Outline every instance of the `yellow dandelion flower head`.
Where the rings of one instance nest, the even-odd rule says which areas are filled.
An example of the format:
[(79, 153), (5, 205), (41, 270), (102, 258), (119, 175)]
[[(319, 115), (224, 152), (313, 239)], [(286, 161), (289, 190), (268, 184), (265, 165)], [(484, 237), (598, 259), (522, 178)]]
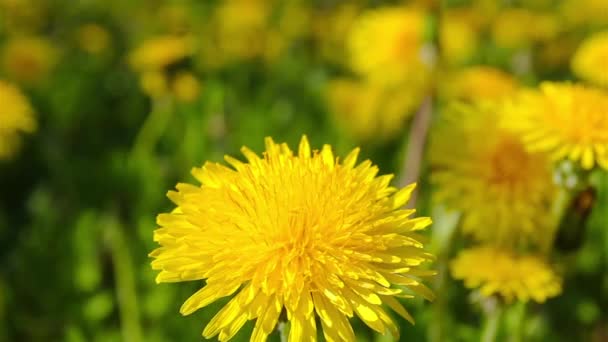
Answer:
[(439, 43), (441, 47), (441, 53), (444, 60), (451, 64), (456, 64), (464, 62), (472, 57), (479, 44), (479, 30), (475, 24), (472, 12), (465, 12), (461, 10), (449, 10), (443, 13), (439, 25)]
[(175, 77), (172, 82), (172, 91), (177, 99), (183, 102), (192, 102), (198, 98), (200, 91), (201, 86), (199, 81), (192, 73), (188, 72), (179, 72)]
[(565, 83), (545, 82), (536, 90), (525, 90), (518, 94), (507, 109), (512, 119), (505, 121), (505, 126), (519, 134), (530, 151), (538, 151), (550, 153), (555, 161), (567, 158), (575, 162), (579, 162), (584, 169), (591, 169), (597, 164), (604, 169), (608, 169), (608, 92), (601, 89), (577, 84)]
[(351, 66), (353, 70), (363, 76), (384, 81), (400, 80), (409, 77), (409, 73), (429, 68), (432, 63), (424, 53), (426, 22), (426, 14), (422, 9), (402, 7), (387, 7), (366, 11), (355, 21), (347, 38), (347, 45), (350, 55)]
[(169, 93), (167, 76), (166, 76), (165, 72), (156, 70), (142, 72), (139, 77), (139, 83), (140, 87), (145, 94), (153, 98), (159, 98), (164, 96)]
[(600, 32), (588, 38), (581, 44), (573, 58), (571, 64), (573, 72), (579, 77), (584, 80), (601, 86), (608, 87), (608, 31)]
[(330, 110), (339, 126), (343, 128), (352, 137), (359, 141), (385, 141), (395, 137), (402, 129), (406, 120), (412, 115), (422, 98), (423, 87), (417, 87), (406, 85), (396, 86), (390, 86), (362, 81), (346, 79), (337, 79), (330, 82), (327, 89), (327, 97)]
[(486, 297), (494, 295), (499, 295), (508, 302), (515, 300), (525, 302), (532, 300), (541, 303), (562, 293), (561, 279), (541, 257), (533, 255), (517, 255), (512, 252), (489, 246), (482, 246), (463, 250), (451, 263), (451, 272), (453, 277), (464, 281), (465, 286), (472, 289), (479, 289), (480, 294)]
[(161, 69), (186, 57), (190, 56), (194, 52), (192, 40), (188, 37), (167, 35), (168, 36), (160, 36), (145, 40), (142, 44), (129, 54), (129, 61), (132, 67), (136, 70), (141, 71)]
[(277, 144), (270, 138), (266, 138), (266, 151), (262, 157), (243, 146), (246, 163), (226, 155), (225, 159), (233, 168), (214, 163), (207, 163), (201, 168), (195, 168), (192, 173), (203, 185), (178, 184), (168, 195), (178, 206), (173, 212), (159, 215), (154, 239), (162, 246), (151, 253), (153, 269), (161, 270), (157, 278), (158, 283), (205, 279), (206, 285), (183, 304), (181, 314), (189, 314), (223, 297), (235, 295), (204, 328), (203, 336), (210, 339), (218, 334), (221, 341), (229, 340), (248, 320), (257, 319), (251, 341), (263, 341), (273, 331), (284, 309), (291, 326), (288, 341), (316, 341), (316, 315), (320, 321), (325, 338), (329, 341), (354, 341), (355, 337), (348, 318), (356, 315), (371, 328), (381, 333), (389, 331), (397, 337), (398, 329), (381, 305), (385, 304), (398, 314), (411, 321), (411, 317), (396, 298), (410, 297), (414, 292), (430, 299), (433, 295), (421, 282), (419, 277), (434, 274), (418, 267), (432, 257), (423, 251), (417, 231), (432, 223), (428, 217), (410, 218), (414, 210), (401, 209), (414, 188), (413, 184), (400, 190), (389, 186), (391, 175), (376, 177), (378, 170), (369, 160), (356, 166), (357, 148), (342, 161), (337, 159), (327, 144), (319, 151), (311, 151), (307, 138), (303, 137), (295, 155), (286, 144)]
[(551, 227), (549, 211), (555, 188), (552, 182), (551, 164), (544, 154), (528, 152), (517, 137), (504, 129), (498, 123), (501, 117), (499, 104), (488, 102), (463, 104), (454, 105), (444, 112), (431, 137), (430, 159), (434, 169), (431, 178), (437, 187), (436, 200), (463, 213), (462, 222), (462, 231), (479, 241), (504, 246), (516, 245), (521, 243), (539, 245), (547, 238)]
[(110, 34), (106, 29), (99, 25), (90, 23), (91, 24), (86, 24), (80, 27), (77, 32), (77, 36), (78, 42), (81, 48), (86, 52), (92, 54), (98, 54), (104, 51), (109, 46), (111, 42), (111, 38)]
[(567, 23), (571, 25), (580, 25), (589, 26), (589, 24), (594, 24), (605, 25), (608, 21), (608, 2), (604, 0), (565, 0), (561, 5), (559, 11), (563, 18), (564, 17)]
[(557, 18), (550, 14), (540, 13), (536, 13), (524, 8), (512, 8), (500, 12), (493, 23), (491, 34), (494, 41), (497, 45), (508, 48), (520, 48), (535, 42), (551, 40), (559, 33), (559, 22)]
[(266, 52), (265, 48), (269, 34), (268, 22), (271, 11), (270, 5), (267, 1), (259, 0), (229, 0), (223, 2), (216, 10), (211, 25), (211, 30), (213, 33), (213, 39), (205, 43), (210, 44), (207, 48), (207, 54), (222, 60), (229, 61), (243, 59), (248, 59), (260, 56)]
[(13, 155), (19, 144), (19, 132), (33, 132), (36, 128), (36, 122), (34, 116), (34, 112), (29, 102), (22, 92), (15, 86), (4, 81), (0, 80), (0, 113), (0, 159), (5, 159)]
[(16, 37), (7, 42), (3, 50), (3, 67), (10, 78), (16, 81), (26, 83), (35, 83), (44, 79), (56, 63), (58, 55), (57, 51), (49, 41), (43, 38), (33, 37)]
[(517, 82), (513, 76), (499, 69), (488, 66), (474, 66), (459, 70), (449, 76), (447, 81), (442, 83), (440, 89), (442, 97), (449, 100), (461, 100), (469, 102), (474, 102), (480, 99), (491, 100), (499, 100), (515, 93), (517, 86)]
[(344, 37), (347, 35), (361, 10), (358, 5), (351, 3), (343, 3), (332, 10), (325, 10), (320, 13), (315, 13), (314, 20), (311, 21), (312, 27), (312, 34), (315, 40), (318, 42), (320, 54), (325, 58), (333, 62), (342, 63), (346, 60), (345, 45), (345, 41)]

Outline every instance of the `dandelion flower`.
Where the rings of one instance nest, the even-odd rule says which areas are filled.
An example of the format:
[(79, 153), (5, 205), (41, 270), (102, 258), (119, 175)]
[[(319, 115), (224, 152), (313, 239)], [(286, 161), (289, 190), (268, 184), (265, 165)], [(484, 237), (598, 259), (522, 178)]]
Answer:
[(455, 10), (451, 9), (442, 14), (439, 24), (439, 43), (441, 47), (441, 53), (444, 60), (451, 64), (457, 64), (465, 62), (471, 58), (475, 52), (479, 44), (479, 30), (476, 26), (472, 11)]
[(169, 94), (167, 77), (165, 73), (161, 71), (146, 71), (142, 73), (141, 72), (139, 81), (142, 91), (147, 95), (153, 98), (159, 98)]
[(228, 340), (249, 320), (257, 319), (251, 341), (264, 341), (275, 327), (283, 309), (290, 324), (289, 341), (316, 341), (317, 315), (327, 341), (355, 341), (348, 318), (356, 314), (368, 326), (381, 333), (388, 331), (397, 337), (398, 329), (381, 305), (385, 304), (398, 314), (411, 321), (411, 317), (395, 297), (410, 297), (415, 293), (431, 299), (432, 294), (420, 281), (419, 277), (433, 273), (419, 269), (419, 265), (432, 257), (423, 251), (417, 232), (431, 223), (429, 218), (410, 218), (414, 211), (402, 209), (415, 185), (399, 190), (389, 186), (391, 176), (376, 176), (378, 169), (367, 160), (356, 166), (357, 148), (342, 161), (338, 160), (326, 144), (321, 151), (312, 151), (304, 136), (295, 155), (286, 144), (276, 144), (271, 138), (266, 138), (266, 151), (262, 158), (244, 146), (242, 150), (248, 161), (243, 162), (229, 156), (225, 158), (232, 168), (209, 162), (201, 168), (195, 168), (192, 173), (203, 185), (177, 184), (177, 191), (167, 194), (178, 206), (173, 212), (159, 215), (155, 239), (162, 246), (151, 253), (153, 269), (161, 270), (157, 278), (158, 283), (205, 279), (206, 285), (183, 304), (181, 314), (189, 314), (223, 297), (234, 295), (204, 329), (203, 336), (209, 339), (219, 334), (220, 341)]
[(495, 43), (502, 47), (511, 48), (521, 48), (529, 45), (533, 43), (547, 41), (557, 36), (559, 32), (559, 23), (556, 17), (548, 14), (536, 13), (526, 9), (520, 8), (512, 8), (500, 12), (493, 23), (491, 35)]
[(108, 48), (111, 42), (111, 35), (106, 29), (101, 26), (97, 24), (89, 23), (91, 24), (86, 24), (80, 27), (77, 32), (77, 36), (78, 42), (81, 48), (86, 52), (90, 54), (99, 54)]
[(350, 135), (358, 141), (385, 141), (395, 137), (402, 129), (406, 120), (412, 115), (422, 96), (421, 91), (422, 87), (401, 86), (395, 87), (361, 81), (345, 79), (336, 79), (329, 83), (327, 94), (330, 109), (338, 124)]
[(16, 81), (26, 83), (35, 83), (40, 81), (45, 78), (54, 66), (57, 60), (57, 51), (47, 39), (36, 37), (19, 37), (9, 40), (3, 50), (3, 66), (9, 76)]
[(352, 69), (360, 75), (384, 82), (391, 82), (398, 81), (427, 70), (432, 62), (427, 59), (424, 53), (426, 22), (426, 15), (424, 11), (416, 8), (398, 7), (386, 7), (365, 12), (354, 22), (350, 33), (347, 39), (347, 45), (350, 52)]
[(463, 213), (462, 224), (463, 232), (480, 241), (503, 246), (510, 246), (522, 243), (542, 244), (551, 230), (549, 210), (555, 189), (553, 184), (550, 161), (542, 153), (529, 153), (517, 137), (498, 125), (501, 117), (498, 104), (486, 102), (479, 103), (455, 106), (443, 114), (443, 120), (439, 122), (431, 138), (431, 160), (434, 170), (431, 176), (433, 182), (437, 187), (436, 200)]
[(591, 169), (598, 163), (603, 169), (608, 169), (608, 92), (599, 89), (576, 84), (544, 82), (537, 91), (527, 90), (518, 95), (509, 108), (512, 119), (504, 122), (508, 127), (521, 135), (524, 142), (530, 151), (550, 152), (554, 160), (559, 160), (567, 158), (575, 162), (579, 162), (584, 169)]
[(186, 37), (174, 36), (160, 36), (144, 41), (140, 46), (130, 53), (129, 57), (129, 61), (133, 68), (139, 71), (154, 70), (161, 69), (186, 57), (193, 53), (193, 45), (190, 39)]
[(199, 95), (201, 86), (199, 81), (192, 73), (188, 72), (179, 72), (175, 77), (172, 82), (172, 90), (174, 94), (177, 99), (183, 102), (193, 102)]
[(212, 67), (216, 67), (235, 61), (255, 58), (263, 55), (266, 51), (268, 38), (270, 33), (268, 22), (272, 12), (268, 2), (263, 0), (228, 0), (222, 2), (215, 10), (209, 24), (208, 30), (210, 37), (202, 42), (205, 56), (203, 62)]
[(451, 273), (454, 278), (464, 280), (465, 286), (472, 289), (478, 289), (483, 296), (499, 295), (509, 303), (516, 299), (523, 302), (531, 300), (541, 303), (547, 299), (559, 295), (562, 291), (561, 280), (550, 267), (540, 257), (532, 255), (516, 255), (509, 251), (487, 246), (483, 246), (463, 250), (451, 263)]
[(36, 128), (36, 122), (34, 118), (34, 112), (27, 99), (18, 88), (11, 84), (4, 81), (0, 80), (0, 113), (0, 159), (5, 159), (11, 156), (19, 145), (19, 132), (33, 132)]
[(565, 23), (570, 26), (580, 26), (589, 27), (589, 25), (600, 26), (604, 26), (608, 21), (608, 2), (604, 0), (564, 0), (560, 5), (558, 10), (560, 15), (565, 19)]
[(445, 83), (444, 81), (441, 87), (442, 97), (453, 100), (463, 100), (469, 102), (474, 102), (479, 99), (492, 100), (499, 100), (513, 94), (517, 88), (517, 82), (511, 75), (499, 69), (488, 66), (475, 66), (460, 70), (451, 75)]
[(571, 62), (572, 69), (575, 74), (582, 79), (601, 86), (608, 87), (608, 31), (604, 31), (596, 34), (585, 40), (578, 49)]

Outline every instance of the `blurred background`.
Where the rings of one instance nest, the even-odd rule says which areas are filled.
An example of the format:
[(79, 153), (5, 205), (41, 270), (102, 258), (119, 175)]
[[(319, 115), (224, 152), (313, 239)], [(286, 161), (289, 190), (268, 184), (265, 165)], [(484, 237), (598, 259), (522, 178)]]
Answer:
[[(434, 127), (451, 103), (474, 103), (480, 100), (499, 100), (524, 87), (535, 87), (544, 80), (580, 82), (599, 89), (608, 86), (608, 38), (608, 0), (444, 0), (381, 1), (293, 0), (120, 1), (116, 0), (0, 0), (0, 341), (201, 341), (201, 330), (224, 302), (215, 304), (183, 318), (178, 308), (202, 283), (156, 284), (148, 255), (156, 246), (152, 239), (156, 215), (175, 207), (164, 195), (179, 182), (195, 183), (189, 171), (207, 160), (220, 162), (225, 154), (239, 156), (243, 144), (261, 153), (265, 135), (295, 147), (302, 134), (307, 134), (314, 148), (328, 142), (342, 156), (356, 146), (385, 173), (395, 173), (395, 184), (420, 183), (415, 204), (421, 215), (432, 216), (435, 223), (425, 234), (439, 274), (427, 282), (438, 294), (433, 304), (417, 298), (404, 303), (417, 322), (414, 326), (401, 319), (402, 341), (608, 341), (608, 171), (599, 167), (581, 173), (570, 164), (557, 164), (546, 179), (566, 186), (569, 200), (562, 206), (545, 260), (560, 277), (562, 289), (545, 301), (507, 300), (498, 294), (487, 296), (449, 274), (449, 265), (461, 249), (477, 241), (460, 229), (460, 218), (469, 208), (448, 205), (440, 197), (442, 181), (434, 182), (435, 161), (457, 149), (463, 140), (453, 138), (446, 149), (428, 152), (434, 138), (455, 126)], [(391, 341), (392, 337), (377, 335), (356, 319), (352, 324), (360, 341)], [(592, 38), (605, 54), (595, 58), (577, 57)], [(248, 325), (234, 340), (247, 341), (252, 325)], [(531, 215), (549, 217), (552, 212), (540, 211)], [(496, 305), (503, 308), (500, 316), (494, 315)], [(474, 138), (482, 144), (487, 136)]]

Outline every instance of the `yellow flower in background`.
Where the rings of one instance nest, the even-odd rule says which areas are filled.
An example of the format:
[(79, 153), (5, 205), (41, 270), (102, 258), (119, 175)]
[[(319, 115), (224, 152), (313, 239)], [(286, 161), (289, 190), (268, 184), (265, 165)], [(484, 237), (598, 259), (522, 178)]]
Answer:
[(439, 23), (439, 43), (441, 47), (441, 53), (444, 61), (450, 64), (457, 64), (465, 62), (471, 58), (478, 48), (479, 42), (479, 32), (477, 27), (475, 27), (475, 21), (472, 12), (467, 12), (459, 10), (448, 10), (443, 13)]
[(342, 3), (331, 11), (325, 9), (319, 13), (315, 13), (314, 20), (311, 21), (313, 38), (317, 41), (319, 45), (318, 49), (323, 58), (327, 59), (333, 62), (342, 64), (347, 59), (345, 41), (344, 37), (347, 35), (361, 10), (360, 6), (352, 3)]
[(530, 300), (541, 303), (552, 297), (558, 296), (562, 291), (560, 278), (541, 257), (533, 255), (517, 255), (511, 252), (488, 246), (483, 246), (463, 250), (451, 263), (451, 272), (453, 277), (464, 281), (466, 287), (479, 290), (482, 296), (488, 297), (497, 294), (508, 302), (515, 300), (526, 302)]
[(79, 28), (77, 32), (77, 36), (78, 42), (81, 48), (86, 52), (92, 54), (97, 54), (102, 53), (106, 49), (107, 49), (111, 42), (111, 37), (109, 33), (106, 29), (99, 25), (95, 24), (85, 24)]
[(352, 69), (359, 74), (374, 80), (390, 83), (410, 78), (413, 74), (417, 75), (428, 70), (433, 63), (431, 56), (425, 56), (425, 34), (427, 17), (424, 11), (416, 8), (396, 7), (386, 7), (365, 12), (355, 21), (347, 39), (347, 43), (350, 55)]
[(536, 13), (523, 8), (511, 8), (499, 12), (493, 23), (491, 32), (494, 42), (501, 47), (512, 48), (521, 48), (536, 42), (549, 40), (555, 37), (559, 32), (559, 21), (553, 15), (546, 13)]
[(137, 71), (154, 70), (162, 69), (167, 66), (191, 55), (194, 50), (192, 41), (189, 37), (177, 36), (158, 36), (145, 41), (133, 51), (129, 54), (129, 61), (132, 67)]
[(8, 41), (2, 50), (2, 57), (3, 67), (10, 78), (18, 82), (29, 83), (35, 83), (40, 81), (45, 78), (57, 62), (58, 53), (49, 41), (44, 38), (38, 37), (15, 37)]
[(0, 0), (0, 22), (4, 31), (10, 34), (18, 34), (33, 33), (39, 31), (46, 25), (50, 9), (50, 3), (45, 1), (31, 0)]
[(579, 77), (584, 80), (601, 86), (608, 87), (608, 31), (600, 32), (588, 38), (581, 44), (572, 60), (571, 65), (573, 72)]
[(378, 170), (369, 160), (357, 165), (358, 148), (340, 162), (327, 144), (319, 151), (312, 151), (304, 135), (295, 154), (284, 144), (277, 144), (267, 137), (265, 153), (260, 157), (246, 147), (241, 148), (248, 161), (243, 162), (228, 156), (224, 157), (232, 168), (210, 162), (191, 172), (203, 184), (199, 186), (181, 183), (167, 195), (178, 207), (170, 213), (158, 215), (158, 225), (154, 239), (162, 246), (151, 253), (153, 268), (160, 271), (157, 282), (173, 282), (204, 279), (206, 285), (183, 304), (180, 313), (187, 315), (224, 297), (234, 295), (209, 323), (202, 333), (204, 337), (211, 338), (219, 334), (219, 341), (230, 340), (248, 320), (256, 319), (251, 341), (264, 341), (275, 328), (284, 307), (291, 325), (289, 341), (317, 341), (317, 315), (327, 341), (354, 341), (355, 337), (348, 318), (356, 315), (371, 328), (381, 333), (389, 331), (398, 339), (398, 328), (382, 307), (383, 303), (411, 322), (411, 317), (396, 298), (410, 298), (413, 293), (432, 299), (432, 294), (417, 277), (434, 274), (418, 267), (432, 257), (425, 253), (416, 233), (431, 223), (429, 217), (409, 218), (415, 211), (402, 209), (414, 188), (413, 184), (400, 190), (389, 186), (392, 175), (376, 177)]
[(200, 93), (200, 88), (201, 88), (199, 80), (191, 73), (187, 72), (181, 72), (176, 75), (172, 81), (172, 91), (174, 95), (179, 101), (186, 102), (192, 102), (197, 99)]
[(169, 93), (167, 77), (163, 71), (146, 71), (142, 73), (141, 72), (139, 81), (142, 91), (147, 95), (153, 98), (158, 98), (166, 95)]
[[(208, 32), (209, 37), (204, 37), (202, 42), (204, 54), (202, 62), (209, 66), (216, 67), (238, 60), (255, 58), (263, 55), (265, 51), (269, 32), (268, 21), (272, 9), (268, 1), (262, 0), (229, 0), (221, 2), (216, 9), (209, 23)], [(280, 42), (275, 41), (275, 45)]]
[(501, 108), (495, 103), (481, 102), (470, 105), (461, 104), (453, 106), (444, 113), (431, 138), (430, 160), (433, 167), (431, 178), (437, 189), (435, 199), (451, 208), (462, 212), (462, 228), (464, 233), (472, 236), (475, 240), (502, 246), (513, 246), (521, 243), (542, 245), (553, 230), (550, 224), (550, 206), (555, 190), (552, 180), (551, 164), (544, 154), (533, 154), (528, 152), (518, 138), (499, 126)]
[(406, 85), (398, 86), (389, 86), (361, 81), (346, 79), (338, 79), (330, 82), (327, 89), (327, 99), (330, 110), (336, 121), (349, 135), (359, 141), (385, 141), (395, 137), (402, 130), (407, 119), (412, 116), (421, 100), (423, 88)]
[(569, 25), (580, 26), (587, 26), (590, 24), (598, 24), (604, 26), (608, 23), (608, 2), (604, 0), (565, 0), (560, 5), (559, 12), (562, 17), (565, 18), (565, 22)]
[(234, 62), (259, 58), (267, 62), (271, 62), (277, 59), (290, 45), (291, 41), (304, 35), (309, 26), (309, 11), (306, 2), (294, 1), (285, 3), (278, 8), (268, 1), (264, 0), (228, 0), (220, 3), (207, 26), (208, 35), (202, 41), (203, 53), (201, 62), (209, 67), (218, 67)]
[(508, 109), (510, 116), (504, 123), (510, 129), (519, 134), (530, 151), (549, 152), (554, 160), (561, 160), (566, 158), (579, 163), (585, 169), (591, 169), (597, 164), (603, 168), (608, 170), (608, 92), (595, 88), (576, 84), (564, 83), (545, 82), (536, 90), (523, 90), (510, 105)]
[(480, 99), (489, 100), (499, 100), (514, 94), (517, 89), (517, 82), (512, 75), (494, 67), (486, 66), (474, 66), (459, 70), (448, 76), (446, 81), (440, 85), (440, 92), (442, 97), (449, 100), (462, 100), (470, 102), (474, 102)]
[(543, 74), (549, 72), (561, 70), (568, 66), (580, 42), (578, 40), (574, 35), (561, 34), (553, 39), (542, 43), (537, 47), (535, 47), (534, 58), (534, 64), (536, 69)]
[(32, 133), (36, 128), (36, 122), (34, 116), (34, 112), (28, 100), (17, 87), (0, 79), (0, 160), (11, 157), (19, 145), (19, 132)]

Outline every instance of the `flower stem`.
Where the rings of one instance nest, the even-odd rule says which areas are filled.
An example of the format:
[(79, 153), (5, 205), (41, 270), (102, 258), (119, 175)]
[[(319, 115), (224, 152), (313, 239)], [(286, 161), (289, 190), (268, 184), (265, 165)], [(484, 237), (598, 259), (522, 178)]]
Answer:
[(288, 340), (287, 323), (283, 321), (280, 321), (277, 326), (277, 329), (279, 333), (280, 339), (281, 342), (287, 342)]
[(515, 316), (516, 320), (511, 338), (511, 342), (519, 342), (523, 341), (524, 331), (524, 324), (527, 310), (527, 306), (525, 302), (519, 302), (515, 307)]
[(133, 156), (138, 156), (146, 153), (150, 153), (154, 147), (157, 141), (162, 135), (169, 120), (172, 109), (172, 104), (170, 99), (164, 98), (154, 99), (152, 103), (152, 110), (142, 125), (137, 135), (131, 152)]
[(138, 342), (142, 341), (142, 332), (139, 317), (139, 312), (137, 302), (137, 296), (134, 275), (133, 263), (128, 245), (121, 226), (115, 218), (109, 217), (107, 224), (107, 238), (109, 243), (114, 269), (117, 296), (121, 325), (121, 330), (124, 341)]
[(550, 232), (549, 236), (541, 247), (541, 251), (546, 255), (550, 253), (554, 243), (555, 237), (559, 228), (560, 223), (567, 209), (572, 197), (571, 190), (564, 187), (560, 186), (555, 197), (554, 201), (552, 205), (551, 212), (552, 219), (551, 226), (552, 231)]
[(492, 342), (496, 341), (500, 319), (501, 319), (502, 310), (499, 304), (495, 300), (487, 303), (485, 312), (486, 314), (486, 318), (483, 329), (481, 339), (479, 339), (483, 342)]

